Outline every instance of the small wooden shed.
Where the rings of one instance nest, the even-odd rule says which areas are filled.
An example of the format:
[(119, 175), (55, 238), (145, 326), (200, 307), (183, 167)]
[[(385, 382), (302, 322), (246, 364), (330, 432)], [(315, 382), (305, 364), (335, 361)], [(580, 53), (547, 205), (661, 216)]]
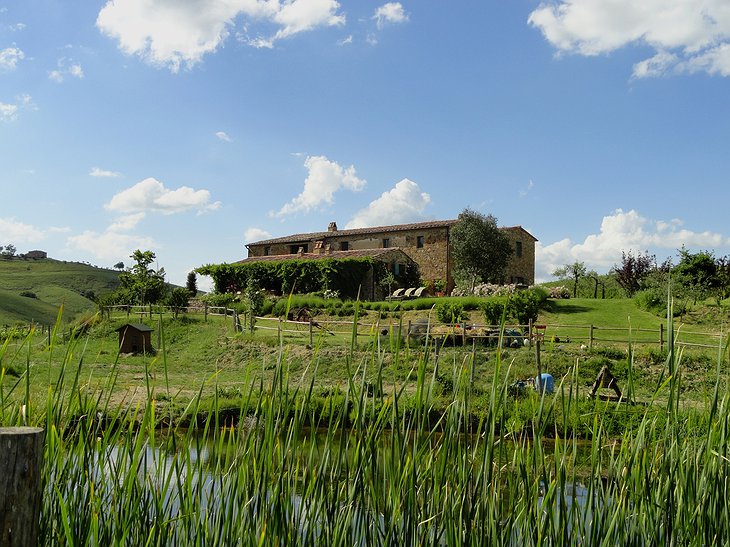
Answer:
[(115, 330), (119, 333), (119, 343), (120, 353), (129, 353), (150, 352), (154, 351), (151, 342), (151, 334), (154, 330), (150, 327), (140, 323), (126, 323)]

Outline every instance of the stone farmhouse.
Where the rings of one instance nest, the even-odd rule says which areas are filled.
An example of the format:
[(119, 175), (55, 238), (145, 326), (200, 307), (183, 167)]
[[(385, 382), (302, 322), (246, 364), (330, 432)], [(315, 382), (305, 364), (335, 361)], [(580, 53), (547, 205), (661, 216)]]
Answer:
[[(329, 224), (327, 231), (297, 234), (246, 244), (249, 260), (255, 259), (282, 260), (297, 254), (305, 258), (330, 254), (334, 258), (355, 251), (372, 255), (384, 249), (398, 249), (418, 264), (422, 281), (427, 284), (440, 280), (450, 289), (454, 287), (453, 272), (454, 266), (449, 244), (450, 230), (458, 220), (441, 220), (397, 225), (339, 230), (335, 222)], [(504, 282), (528, 285), (534, 284), (535, 274), (535, 248), (536, 238), (520, 226), (501, 228), (511, 241), (514, 251), (506, 272)], [(400, 264), (396, 261), (393, 265), (396, 275)]]

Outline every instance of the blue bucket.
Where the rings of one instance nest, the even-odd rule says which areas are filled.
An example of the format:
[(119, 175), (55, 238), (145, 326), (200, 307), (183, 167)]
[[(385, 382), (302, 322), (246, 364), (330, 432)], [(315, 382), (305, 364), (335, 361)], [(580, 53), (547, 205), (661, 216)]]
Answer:
[(540, 378), (536, 377), (535, 382), (536, 382), (535, 386), (539, 391), (540, 382), (541, 378), (543, 390), (547, 393), (550, 394), (554, 392), (554, 380), (552, 375), (547, 373), (543, 373)]

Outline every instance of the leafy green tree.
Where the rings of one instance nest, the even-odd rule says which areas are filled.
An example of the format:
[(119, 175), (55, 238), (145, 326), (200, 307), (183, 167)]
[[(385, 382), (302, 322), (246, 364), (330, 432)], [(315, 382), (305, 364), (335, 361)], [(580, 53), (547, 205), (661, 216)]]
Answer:
[(577, 261), (571, 264), (567, 264), (554, 270), (552, 275), (556, 277), (563, 278), (567, 277), (573, 279), (573, 298), (577, 296), (578, 281), (587, 274), (587, 269), (584, 262)]
[(195, 271), (188, 272), (187, 278), (186, 287), (191, 296), (193, 297), (197, 296), (198, 291), (197, 286), (197, 275)]
[(673, 274), (677, 276), (682, 284), (690, 293), (696, 302), (697, 300), (705, 297), (711, 291), (719, 286), (719, 281), (717, 277), (717, 265), (711, 252), (704, 251), (696, 253), (690, 253), (684, 246), (679, 251), (680, 260), (678, 265), (674, 269)]
[(124, 268), (125, 267), (123, 262), (121, 261), (114, 265), (114, 268), (119, 270), (123, 270)]
[(1, 246), (0, 249), (0, 255), (1, 255), (6, 258), (10, 258), (16, 255), (16, 248), (13, 244), (9, 244), (4, 247), (4, 250)]
[(190, 296), (190, 292), (186, 288), (178, 287), (171, 291), (168, 301), (169, 305), (172, 309), (174, 318), (178, 317), (179, 312), (184, 310), (188, 305)]
[(476, 281), (488, 283), (501, 283), (504, 279), (505, 271), (513, 251), (511, 243), (507, 236), (497, 225), (497, 219), (491, 215), (485, 215), (467, 208), (459, 214), (458, 221), (451, 229), (450, 234), (451, 250), (457, 275), (469, 278), (472, 292)]
[(158, 303), (165, 295), (166, 291), (166, 287), (164, 279), (165, 275), (164, 267), (155, 270), (150, 266), (156, 260), (156, 255), (151, 251), (145, 251), (137, 250), (130, 256), (135, 263), (126, 272), (120, 273), (119, 277), (121, 285), (121, 290), (125, 292), (129, 302), (135, 302), (143, 305), (147, 303)]

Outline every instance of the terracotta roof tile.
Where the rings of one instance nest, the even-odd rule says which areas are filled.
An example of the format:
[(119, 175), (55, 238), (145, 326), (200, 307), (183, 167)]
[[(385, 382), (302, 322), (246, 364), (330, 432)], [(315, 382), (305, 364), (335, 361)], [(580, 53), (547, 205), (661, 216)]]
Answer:
[(354, 235), (360, 235), (384, 232), (391, 232), (444, 227), (449, 227), (455, 224), (458, 220), (454, 219), (452, 220), (430, 221), (415, 223), (350, 229), (294, 234), (286, 236), (253, 242), (248, 244), (257, 246), (288, 242), (294, 243), (322, 239), (329, 237), (343, 237)]
[(400, 248), (394, 247), (389, 248), (375, 249), (365, 249), (341, 251), (333, 251), (321, 253), (309, 253), (259, 256), (249, 257), (236, 262), (237, 263), (243, 263), (260, 262), (264, 261), (271, 262), (286, 260), (303, 259), (309, 260), (326, 259), (338, 259), (368, 257), (378, 258), (396, 251), (407, 256)]

